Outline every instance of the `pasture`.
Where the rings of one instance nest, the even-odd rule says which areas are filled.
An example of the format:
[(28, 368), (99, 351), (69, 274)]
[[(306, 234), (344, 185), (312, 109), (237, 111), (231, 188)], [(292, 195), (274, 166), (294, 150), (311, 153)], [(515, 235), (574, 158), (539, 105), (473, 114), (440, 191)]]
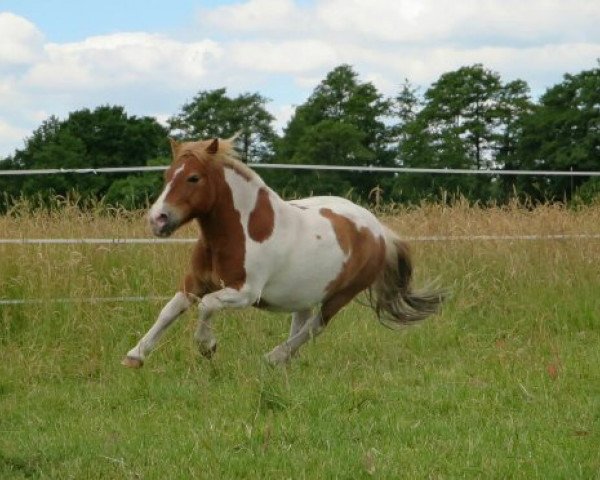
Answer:
[[(220, 312), (214, 323), (220, 349), (210, 362), (198, 356), (192, 336), (196, 316), (189, 312), (168, 332), (140, 372), (122, 368), (120, 359), (155, 319), (163, 303), (156, 301), (137, 303), (52, 303), (0, 306), (0, 478), (149, 479), (182, 478), (600, 478), (600, 239), (567, 240), (412, 242), (417, 286), (439, 275), (441, 284), (450, 287), (453, 295), (440, 314), (415, 327), (393, 332), (378, 324), (372, 311), (355, 303), (344, 309), (318, 339), (302, 349), (300, 356), (287, 367), (269, 368), (261, 356), (286, 337), (290, 323), (286, 315), (252, 310)], [(125, 296), (169, 296), (174, 292), (185, 269), (192, 245), (0, 245), (0, 298), (79, 298)], [(386, 223), (402, 235), (502, 235), (600, 233), (600, 206), (572, 210), (552, 204), (527, 210), (518, 206), (485, 209), (459, 204), (452, 207), (430, 205), (383, 214)], [(149, 235), (142, 214), (94, 210), (84, 213), (69, 205), (48, 212), (21, 210), (0, 219), (2, 237), (144, 237)], [(178, 237), (195, 235), (195, 227), (183, 228)]]

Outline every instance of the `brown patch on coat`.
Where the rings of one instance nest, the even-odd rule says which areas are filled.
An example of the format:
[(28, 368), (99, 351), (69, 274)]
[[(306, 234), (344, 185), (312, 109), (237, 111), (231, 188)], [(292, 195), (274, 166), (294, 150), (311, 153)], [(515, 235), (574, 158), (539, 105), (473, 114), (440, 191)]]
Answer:
[(212, 259), (212, 254), (203, 237), (201, 235), (194, 246), (190, 264), (190, 270), (183, 280), (181, 289), (186, 295), (194, 297), (200, 298), (209, 293), (219, 290), (220, 279), (218, 278), (213, 270)]
[(327, 208), (321, 208), (319, 213), (331, 222), (339, 245), (342, 250), (347, 257), (338, 276), (326, 286), (326, 297), (322, 305), (321, 311), (324, 324), (328, 322), (331, 317), (358, 294), (372, 284), (383, 267), (385, 260), (385, 239), (381, 236), (376, 237), (370, 229), (363, 227), (359, 229), (353, 221), (342, 215), (338, 214)]
[(246, 238), (242, 226), (240, 213), (235, 209), (232, 192), (224, 177), (224, 169), (222, 165), (210, 162), (208, 172), (209, 180), (214, 186), (216, 199), (211, 211), (198, 217), (202, 233), (208, 249), (211, 263), (211, 280), (217, 279), (221, 288), (230, 287), (238, 290), (245, 284), (246, 274), (244, 263), (246, 250), (245, 243)]
[(261, 187), (258, 191), (256, 202), (254, 208), (249, 216), (248, 223), (248, 233), (251, 239), (259, 243), (261, 243), (271, 237), (274, 227), (274, 211), (269, 196), (268, 189)]

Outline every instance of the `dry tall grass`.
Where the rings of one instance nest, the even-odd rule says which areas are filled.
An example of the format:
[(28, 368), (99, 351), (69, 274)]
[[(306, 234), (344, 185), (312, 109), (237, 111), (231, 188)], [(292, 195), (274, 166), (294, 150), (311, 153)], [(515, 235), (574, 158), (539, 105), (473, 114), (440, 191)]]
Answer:
[[(397, 207), (380, 212), (380, 218), (401, 235), (413, 237), (420, 236), (511, 235), (600, 234), (600, 204), (573, 209), (561, 204), (546, 204), (528, 207), (515, 203), (506, 206), (492, 207), (471, 206), (466, 202), (457, 202), (451, 206), (436, 204), (424, 204), (418, 207)], [(0, 236), (6, 238), (66, 238), (98, 237), (111, 238), (142, 237), (151, 236), (146, 223), (145, 211), (131, 211), (111, 209), (101, 205), (88, 209), (82, 209), (71, 203), (63, 203), (59, 208), (30, 210), (26, 204), (14, 207), (9, 215), (0, 216)], [(176, 237), (196, 237), (196, 227), (192, 223), (177, 232)]]
[(424, 204), (419, 207), (398, 208), (392, 216), (387, 216), (386, 220), (390, 227), (402, 234), (412, 236), (438, 236), (503, 235), (545, 235), (568, 234), (600, 234), (600, 205), (573, 209), (561, 204), (543, 204), (529, 209), (517, 203), (496, 207), (483, 207), (470, 205), (466, 202), (458, 202), (451, 206), (436, 204)]
[[(187, 267), (192, 245), (6, 245), (0, 244), (0, 299), (126, 296), (169, 296), (177, 287)], [(425, 204), (419, 207), (399, 208), (381, 214), (385, 223), (404, 237), (436, 236), (600, 234), (600, 205), (573, 210), (557, 203), (528, 208), (515, 204), (502, 207), (484, 208), (459, 202), (451, 206)], [(535, 271), (530, 269), (526, 275), (553, 275), (553, 266), (563, 262), (588, 262), (600, 256), (600, 241), (575, 239), (571, 240), (508, 241), (412, 242), (418, 283), (423, 283), (434, 277), (441, 276), (441, 280), (450, 286), (467, 275), (470, 279), (496, 271), (522, 272), (525, 263), (539, 264)], [(142, 238), (151, 237), (144, 211), (110, 210), (100, 204), (85, 210), (67, 202), (54, 209), (31, 209), (27, 204), (18, 206), (8, 215), (0, 217), (0, 236), (6, 238)], [(176, 233), (176, 237), (195, 238), (198, 228), (192, 223)], [(570, 282), (567, 271), (556, 282)], [(522, 282), (532, 282), (531, 277)]]

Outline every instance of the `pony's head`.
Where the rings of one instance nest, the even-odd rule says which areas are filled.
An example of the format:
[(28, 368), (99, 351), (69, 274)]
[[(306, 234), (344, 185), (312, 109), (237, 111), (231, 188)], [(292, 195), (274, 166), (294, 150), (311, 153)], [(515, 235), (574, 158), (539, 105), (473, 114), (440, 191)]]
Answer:
[(217, 201), (218, 191), (218, 186), (223, 177), (223, 159), (233, 155), (232, 141), (216, 139), (212, 140), (180, 143), (171, 139), (172, 163), (165, 173), (165, 185), (161, 194), (151, 207), (148, 217), (154, 234), (158, 236), (168, 236), (179, 227), (193, 218), (197, 218), (211, 211)]

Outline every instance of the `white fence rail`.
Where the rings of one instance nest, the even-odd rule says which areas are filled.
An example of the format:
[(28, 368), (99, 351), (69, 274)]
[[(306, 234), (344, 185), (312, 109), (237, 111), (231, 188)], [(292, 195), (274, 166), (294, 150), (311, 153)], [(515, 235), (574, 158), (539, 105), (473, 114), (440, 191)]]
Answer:
[[(560, 176), (585, 177), (600, 176), (600, 171), (555, 171), (484, 169), (478, 170), (445, 168), (441, 169), (431, 168), (389, 167), (365, 166), (333, 165), (276, 164), (264, 163), (250, 163), (250, 168), (263, 169), (312, 170), (321, 171), (342, 171), (372, 173), (391, 173), (461, 175), (497, 175), (520, 176)], [(64, 168), (16, 170), (0, 170), (0, 176), (54, 175), (59, 174), (99, 174), (122, 173), (153, 172), (166, 170), (169, 166), (139, 166), (135, 167), (109, 167), (68, 169)]]
[(123, 302), (128, 303), (134, 303), (156, 301), (167, 301), (172, 297), (166, 296), (130, 296), (122, 297), (100, 297), (80, 298), (74, 297), (52, 298), (39, 298), (17, 299), (0, 299), (0, 306), (19, 305), (32, 305), (55, 304), (79, 304), (112, 303), (119, 303)]
[[(161, 244), (191, 244), (197, 242), (196, 238), (67, 238), (0, 238), (0, 245), (120, 245)], [(490, 241), (551, 241), (574, 240), (600, 240), (600, 233), (582, 233), (578, 234), (531, 234), (509, 235), (450, 235), (428, 236), (407, 236), (402, 239), (408, 242), (467, 242)]]

